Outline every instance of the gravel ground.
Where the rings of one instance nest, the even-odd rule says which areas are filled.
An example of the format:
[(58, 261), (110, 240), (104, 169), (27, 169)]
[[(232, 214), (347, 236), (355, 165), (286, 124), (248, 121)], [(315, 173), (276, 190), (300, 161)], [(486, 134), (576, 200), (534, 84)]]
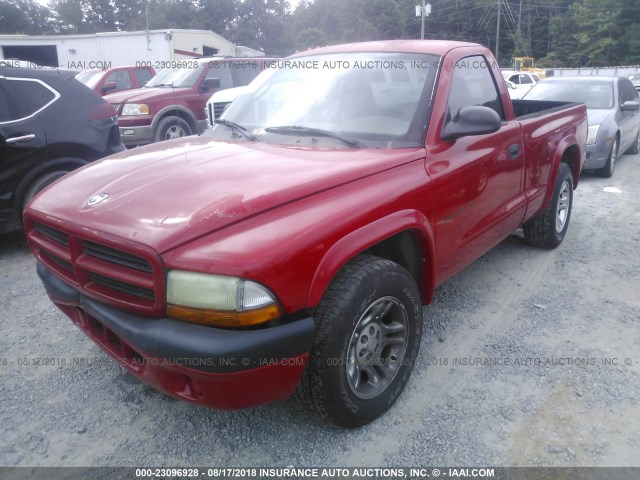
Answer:
[[(640, 155), (621, 156), (612, 180), (584, 174), (576, 195), (569, 233), (561, 247), (551, 252), (527, 247), (516, 233), (437, 290), (435, 302), (424, 309), (425, 332), (418, 364), (407, 389), (392, 410), (371, 425), (351, 431), (325, 425), (289, 401), (241, 412), (215, 411), (174, 400), (140, 383), (99, 349), (49, 302), (35, 272), (35, 263), (20, 234), (0, 237), (0, 388), (1, 408), (0, 466), (420, 466), (640, 466), (640, 294), (640, 218), (637, 200), (640, 196)], [(54, 358), (54, 365), (24, 365), (23, 358)], [(58, 365), (62, 359), (84, 359), (85, 364)]]

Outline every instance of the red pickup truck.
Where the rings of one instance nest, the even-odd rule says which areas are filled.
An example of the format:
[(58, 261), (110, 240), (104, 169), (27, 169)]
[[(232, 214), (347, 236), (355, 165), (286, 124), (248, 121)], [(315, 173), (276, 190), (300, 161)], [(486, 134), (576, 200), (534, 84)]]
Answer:
[(490, 51), (476, 44), (440, 41), (389, 41), (326, 47), (281, 60), (278, 71), (235, 101), (215, 127), (199, 137), (183, 138), (114, 155), (66, 176), (35, 198), (25, 211), (25, 226), (40, 276), (52, 301), (98, 344), (140, 379), (177, 398), (221, 409), (244, 408), (297, 395), (302, 404), (325, 419), (349, 427), (364, 425), (388, 410), (406, 386), (422, 340), (422, 305), (431, 303), (436, 287), (522, 226), (528, 243), (550, 249), (561, 243), (569, 225), (573, 196), (584, 160), (587, 126), (585, 105), (511, 100)]

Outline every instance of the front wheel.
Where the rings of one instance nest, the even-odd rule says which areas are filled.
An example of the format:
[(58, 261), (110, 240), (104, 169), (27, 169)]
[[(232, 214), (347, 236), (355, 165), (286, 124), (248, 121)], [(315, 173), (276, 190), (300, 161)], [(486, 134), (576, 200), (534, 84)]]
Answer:
[(600, 176), (607, 178), (610, 178), (613, 174), (618, 153), (618, 141), (617, 136), (612, 145), (606, 164), (601, 168), (596, 170), (596, 173)]
[(550, 249), (557, 247), (561, 243), (565, 236), (568, 229), (572, 206), (573, 192), (573, 179), (569, 165), (565, 163), (560, 163), (557, 174), (552, 198), (550, 203), (546, 210), (540, 213), (527, 222), (523, 227), (525, 239), (532, 245)]
[(176, 116), (162, 118), (158, 124), (154, 132), (154, 142), (156, 142), (178, 138), (191, 135), (192, 133), (190, 126), (184, 119)]
[(355, 427), (367, 424), (388, 410), (400, 395), (406, 385), (419, 350), (422, 330), (422, 319), (420, 297), (415, 281), (405, 269), (392, 261), (368, 255), (362, 255), (349, 262), (336, 276), (315, 312), (315, 317), (318, 327), (309, 362), (297, 391), (298, 400), (306, 409), (339, 426)]

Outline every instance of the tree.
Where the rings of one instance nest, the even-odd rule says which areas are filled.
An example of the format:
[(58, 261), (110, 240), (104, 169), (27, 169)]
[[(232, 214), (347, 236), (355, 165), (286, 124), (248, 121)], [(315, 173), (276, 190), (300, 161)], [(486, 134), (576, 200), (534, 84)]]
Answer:
[(237, 45), (247, 46), (270, 54), (285, 55), (292, 52), (291, 43), (285, 29), (285, 24), (289, 17), (289, 4), (287, 0), (246, 0), (236, 4), (236, 12), (227, 30), (229, 39)]
[(51, 33), (55, 32), (51, 9), (41, 5), (34, 0), (0, 0), (0, 33), (7, 34), (38, 34)]
[(573, 4), (572, 9), (573, 13), (572, 18), (578, 30), (573, 36), (577, 43), (577, 47), (570, 57), (574, 64), (584, 66), (602, 66), (610, 64), (610, 56), (615, 43), (616, 25), (619, 18), (621, 5), (615, 0), (585, 0)]

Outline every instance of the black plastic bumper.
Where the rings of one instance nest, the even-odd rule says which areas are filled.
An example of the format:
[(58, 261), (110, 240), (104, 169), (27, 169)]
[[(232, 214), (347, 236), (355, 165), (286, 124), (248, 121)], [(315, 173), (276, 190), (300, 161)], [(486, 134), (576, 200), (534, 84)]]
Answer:
[(38, 261), (37, 271), (48, 293), (54, 302), (59, 301), (74, 305), (112, 331), (125, 342), (145, 353), (159, 358), (184, 364), (184, 359), (192, 359), (193, 369), (205, 372), (221, 373), (247, 370), (301, 355), (310, 351), (315, 331), (315, 323), (312, 317), (306, 318), (282, 325), (254, 330), (232, 331), (192, 324), (167, 318), (156, 319), (143, 317), (116, 309), (88, 297), (60, 279)]

